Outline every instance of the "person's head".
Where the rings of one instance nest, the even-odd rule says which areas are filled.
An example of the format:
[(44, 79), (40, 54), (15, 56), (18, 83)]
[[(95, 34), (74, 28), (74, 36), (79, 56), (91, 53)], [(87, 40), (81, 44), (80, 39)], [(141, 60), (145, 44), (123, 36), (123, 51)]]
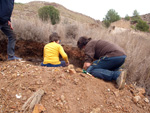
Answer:
[(79, 38), (77, 44), (77, 45), (79, 49), (83, 49), (85, 47), (83, 46), (87, 46), (85, 45), (92, 39), (90, 38), (85, 37), (87, 36), (83, 36)]
[(53, 33), (49, 36), (49, 42), (58, 42), (60, 40), (60, 36), (55, 32)]

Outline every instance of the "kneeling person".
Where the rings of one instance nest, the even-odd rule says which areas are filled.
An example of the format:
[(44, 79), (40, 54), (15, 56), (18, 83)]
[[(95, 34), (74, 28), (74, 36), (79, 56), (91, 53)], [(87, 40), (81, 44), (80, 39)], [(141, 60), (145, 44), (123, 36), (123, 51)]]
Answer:
[(90, 38), (88, 38), (85, 36), (81, 37), (80, 37), (77, 43), (78, 48), (83, 49), (84, 47), (85, 56), (85, 60), (83, 68), (84, 69), (89, 73), (93, 75), (95, 77), (101, 78), (102, 79), (108, 81), (116, 80), (118, 87), (118, 89), (123, 89), (125, 84), (126, 74), (126, 70), (121, 70), (120, 68), (124, 63), (126, 58), (126, 54), (124, 50), (120, 47), (115, 44), (102, 40), (93, 40)]
[[(64, 66), (62, 67), (69, 65), (68, 57), (63, 48), (59, 43), (60, 43), (60, 36), (56, 33), (54, 33), (50, 35), (49, 40), (50, 43), (46, 44), (44, 48), (44, 60), (41, 64), (41, 66), (53, 67), (57, 67)], [(60, 61), (59, 58), (59, 54), (60, 54), (65, 61)]]

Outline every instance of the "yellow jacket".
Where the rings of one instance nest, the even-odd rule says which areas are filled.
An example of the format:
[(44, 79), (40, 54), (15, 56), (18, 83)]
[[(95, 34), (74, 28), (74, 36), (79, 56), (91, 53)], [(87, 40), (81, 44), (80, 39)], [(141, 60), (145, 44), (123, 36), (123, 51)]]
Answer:
[(68, 57), (63, 48), (61, 45), (55, 42), (51, 42), (51, 43), (46, 44), (44, 48), (44, 60), (43, 64), (48, 64), (48, 63), (56, 65), (58, 64), (62, 64), (61, 63), (59, 59), (59, 55), (60, 53), (62, 57), (67, 63), (68, 61)]

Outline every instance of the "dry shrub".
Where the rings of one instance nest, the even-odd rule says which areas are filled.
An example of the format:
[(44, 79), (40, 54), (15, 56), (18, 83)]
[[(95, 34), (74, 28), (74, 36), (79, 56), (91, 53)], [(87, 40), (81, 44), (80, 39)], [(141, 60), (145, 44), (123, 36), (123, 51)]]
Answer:
[(65, 24), (61, 22), (60, 24), (52, 25), (51, 26), (50, 22), (42, 22), (41, 20), (37, 19), (31, 19), (31, 18), (27, 20), (17, 19), (13, 19), (12, 21), (14, 28), (14, 30), (17, 35), (17, 39), (32, 40), (40, 42), (43, 42), (48, 43), (48, 39), (49, 35), (53, 32), (56, 32), (61, 36), (62, 44), (73, 45), (71, 46), (76, 46), (76, 41), (77, 43), (78, 38), (84, 35), (91, 37), (96, 38), (100, 37), (100, 35), (106, 35), (106, 30), (100, 29), (102, 28), (90, 26), (90, 24), (82, 24), (78, 22), (70, 23), (70, 21), (67, 25), (65, 22)]
[(17, 39), (31, 40), (41, 42), (46, 42), (48, 39), (48, 37), (51, 31), (50, 32), (50, 27), (46, 24), (48, 23), (43, 23), (39, 20), (35, 20), (31, 21), (31, 20), (29, 21), (25, 20), (13, 19), (13, 22), (14, 30), (17, 36)]
[(72, 39), (76, 39), (78, 35), (78, 27), (75, 25), (70, 25), (66, 26), (66, 37), (67, 39), (71, 38)]

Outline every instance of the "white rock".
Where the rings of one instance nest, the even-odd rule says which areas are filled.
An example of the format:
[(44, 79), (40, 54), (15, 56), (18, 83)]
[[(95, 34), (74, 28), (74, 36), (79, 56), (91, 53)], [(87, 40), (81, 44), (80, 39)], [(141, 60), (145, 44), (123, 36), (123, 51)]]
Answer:
[(22, 97), (21, 93), (17, 94), (16, 93), (16, 98), (19, 99)]
[(149, 103), (149, 99), (148, 98), (144, 98), (144, 101), (147, 103)]

